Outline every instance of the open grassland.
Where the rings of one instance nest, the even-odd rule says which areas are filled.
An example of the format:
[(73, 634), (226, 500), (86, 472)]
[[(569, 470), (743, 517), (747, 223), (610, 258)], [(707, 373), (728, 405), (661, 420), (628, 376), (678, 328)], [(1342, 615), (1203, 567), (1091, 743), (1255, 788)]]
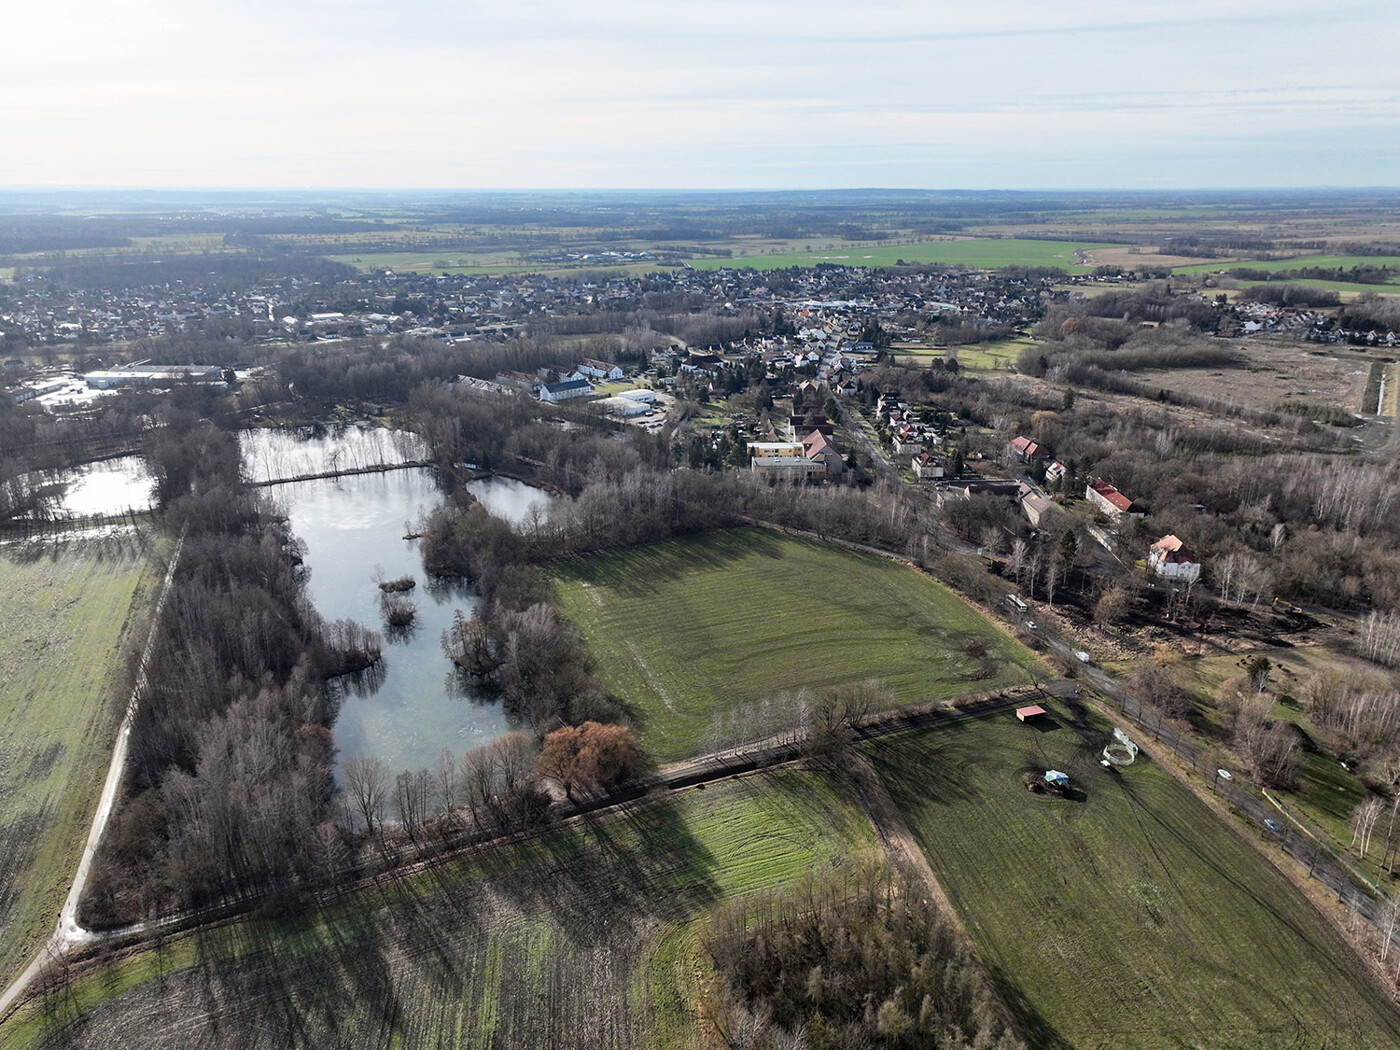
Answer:
[(159, 584), (136, 540), (0, 548), (0, 683), (0, 986), (7, 985), (52, 931), (78, 863), (109, 762), (122, 707), (127, 653), (124, 644), (143, 604), (137, 593)]
[(819, 775), (786, 770), (733, 780), (612, 815), (375, 887), (294, 919), (242, 921), (214, 928), (115, 962), (81, 981), (64, 1000), (33, 1003), (0, 1031), (3, 1046), (226, 1048), (345, 1047), (608, 1048), (697, 1047), (702, 1036), (696, 1003), (711, 973), (702, 939), (710, 909), (729, 898), (794, 882), (809, 871), (856, 863), (876, 855), (873, 831), (847, 796)]
[(554, 571), (561, 611), (582, 629), (608, 685), (625, 704), (643, 747), (656, 761), (669, 761), (697, 751), (718, 720), (757, 715), (758, 701), (783, 691), (880, 678), (900, 701), (934, 700), (1030, 682), (1037, 658), (955, 594), (924, 575), (891, 560), (849, 552), (756, 529), (742, 529), (684, 538), (560, 564)]
[[(884, 780), (1032, 1044), (1038, 1048), (1167, 1048), (1379, 1047), (1400, 1045), (1400, 1014), (1361, 962), (1300, 893), (1248, 843), (1146, 755), (1119, 773), (1104, 771), (1097, 762), (1107, 726), (1051, 704), (1051, 720), (1041, 727), (1021, 725), (1008, 711), (867, 744)], [(1024, 776), (1053, 768), (1068, 772), (1075, 788), (1067, 799), (1039, 796), (1026, 790)]]
[(925, 367), (933, 358), (947, 360), (951, 353), (957, 360), (961, 371), (972, 373), (1004, 373), (1012, 371), (1022, 350), (1036, 342), (1031, 337), (1017, 337), (1011, 339), (953, 347), (907, 346), (895, 346), (889, 352), (902, 363), (918, 367)]
[[(1396, 271), (1400, 270), (1400, 256), (1369, 256), (1312, 255), (1262, 261), (1246, 260), (1214, 260), (1210, 262), (1177, 267), (1175, 272), (1191, 274), (1208, 274), (1238, 268), (1254, 269), (1270, 272), (1283, 272), (1314, 267), (1333, 269), (1350, 269), (1354, 267), (1387, 267)], [(1400, 281), (1400, 272), (1397, 273), (1393, 281)]]
[(1013, 266), (1060, 268), (1072, 273), (1087, 273), (1092, 269), (1076, 259), (1076, 252), (1090, 251), (1103, 245), (1088, 242), (1006, 239), (951, 240), (913, 244), (860, 247), (835, 246), (778, 254), (740, 256), (737, 251), (733, 259), (696, 258), (690, 261), (693, 268), (704, 270), (745, 267), (764, 270), (794, 267), (810, 267), (825, 263), (847, 266), (887, 267), (901, 260), (908, 263), (931, 263), (986, 268)]
[[(1345, 270), (1355, 267), (1388, 267), (1393, 273), (1386, 283), (1376, 284), (1313, 278), (1289, 278), (1287, 283), (1339, 292), (1348, 300), (1363, 293), (1400, 294), (1400, 256), (1358, 256), (1316, 255), (1295, 258), (1262, 261), (1244, 260), (1215, 260), (1209, 263), (1175, 267), (1173, 272), (1189, 275), (1213, 274), (1238, 269), (1248, 269), (1279, 273), (1314, 267)], [(1251, 287), (1262, 282), (1239, 280), (1240, 287)]]
[(1204, 397), (1223, 397), (1232, 402), (1271, 411), (1283, 402), (1291, 401), (1326, 406), (1336, 406), (1351, 412), (1362, 412), (1370, 364), (1364, 355), (1348, 347), (1317, 348), (1315, 344), (1301, 344), (1283, 339), (1259, 338), (1231, 342), (1230, 347), (1242, 357), (1239, 367), (1211, 368), (1143, 369), (1132, 374), (1135, 379), (1148, 384)]

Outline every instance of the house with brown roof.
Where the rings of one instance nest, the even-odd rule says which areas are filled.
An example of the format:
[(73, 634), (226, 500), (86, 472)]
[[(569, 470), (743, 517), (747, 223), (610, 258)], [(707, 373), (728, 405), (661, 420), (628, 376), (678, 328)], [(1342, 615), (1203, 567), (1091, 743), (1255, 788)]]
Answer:
[(842, 473), (845, 467), (844, 459), (826, 435), (819, 430), (814, 430), (803, 441), (806, 458), (814, 462), (824, 463), (828, 477), (837, 477)]
[(1048, 458), (1048, 454), (1042, 446), (1027, 437), (1018, 437), (1009, 442), (1008, 449), (1011, 455), (1023, 462), (1030, 463)]
[(912, 466), (915, 474), (920, 480), (935, 480), (943, 478), (945, 474), (945, 469), (941, 458), (926, 451), (913, 456)]
[(1201, 566), (1196, 552), (1173, 534), (1168, 534), (1160, 539), (1150, 547), (1148, 557), (1148, 566), (1156, 575), (1166, 578), (1193, 582), (1199, 578)]
[(1115, 522), (1124, 515), (1145, 516), (1144, 510), (1112, 485), (1100, 479), (1095, 479), (1086, 486), (1085, 499)]

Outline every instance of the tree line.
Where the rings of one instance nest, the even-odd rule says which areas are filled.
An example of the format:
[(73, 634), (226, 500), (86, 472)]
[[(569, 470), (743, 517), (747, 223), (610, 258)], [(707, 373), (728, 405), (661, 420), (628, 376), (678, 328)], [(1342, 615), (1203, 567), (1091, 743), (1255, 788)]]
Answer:
[(262, 494), (241, 484), (237, 436), (193, 415), (173, 414), (147, 447), (168, 530), (185, 538), (148, 664), (147, 685), (137, 705), (121, 803), (102, 842), (83, 904), (83, 922), (98, 928), (132, 921), (168, 908), (199, 905), (273, 882), (302, 878), (315, 870), (318, 830), (331, 819), (333, 746), (329, 726), (334, 714), (325, 688), (327, 677), (367, 667), (379, 657), (379, 636), (353, 623), (324, 624), (309, 603), (299, 569), (300, 547)]

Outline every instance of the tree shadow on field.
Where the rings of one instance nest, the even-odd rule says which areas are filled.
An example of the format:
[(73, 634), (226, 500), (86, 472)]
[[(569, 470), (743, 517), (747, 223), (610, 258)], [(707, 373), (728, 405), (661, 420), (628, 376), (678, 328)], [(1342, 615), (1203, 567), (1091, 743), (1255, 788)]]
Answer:
[(196, 942), (195, 975), (199, 998), (214, 1032), (216, 1045), (323, 1046), (333, 1042), (336, 1034), (358, 1029), (357, 1046), (389, 1041), (400, 1028), (404, 1013), (393, 963), (398, 951), (396, 931), (373, 910), (362, 914), (323, 914), (316, 919), (243, 922), (201, 933)]
[(908, 813), (926, 804), (941, 805), (971, 802), (979, 798), (980, 792), (975, 782), (975, 770), (968, 768), (969, 755), (960, 738), (981, 728), (984, 722), (982, 718), (959, 718), (930, 728), (898, 734), (873, 741), (865, 746), (879, 777), (902, 812)]
[(1011, 980), (1001, 968), (991, 963), (985, 963), (987, 973), (998, 995), (1012, 1013), (1019, 1033), (1028, 1045), (1036, 1050), (1073, 1050), (1073, 1045), (1039, 1013), (1022, 992), (1019, 986)]
[(616, 937), (618, 928), (630, 929), (647, 920), (672, 920), (687, 916), (718, 901), (720, 892), (714, 877), (716, 862), (709, 850), (695, 839), (675, 805), (663, 804), (636, 804), (617, 814), (591, 817), (522, 848), (520, 864), (492, 879), (491, 889), (526, 914), (547, 915), (573, 944), (592, 947)]

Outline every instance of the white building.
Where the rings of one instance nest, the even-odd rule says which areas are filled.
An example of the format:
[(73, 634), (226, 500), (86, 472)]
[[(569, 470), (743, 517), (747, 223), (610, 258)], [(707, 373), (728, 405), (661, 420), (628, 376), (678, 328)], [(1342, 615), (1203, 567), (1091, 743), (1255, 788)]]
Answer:
[(1175, 535), (1170, 534), (1163, 537), (1151, 546), (1148, 557), (1148, 566), (1157, 575), (1164, 578), (1194, 582), (1199, 578), (1201, 567), (1195, 551), (1187, 546)]

